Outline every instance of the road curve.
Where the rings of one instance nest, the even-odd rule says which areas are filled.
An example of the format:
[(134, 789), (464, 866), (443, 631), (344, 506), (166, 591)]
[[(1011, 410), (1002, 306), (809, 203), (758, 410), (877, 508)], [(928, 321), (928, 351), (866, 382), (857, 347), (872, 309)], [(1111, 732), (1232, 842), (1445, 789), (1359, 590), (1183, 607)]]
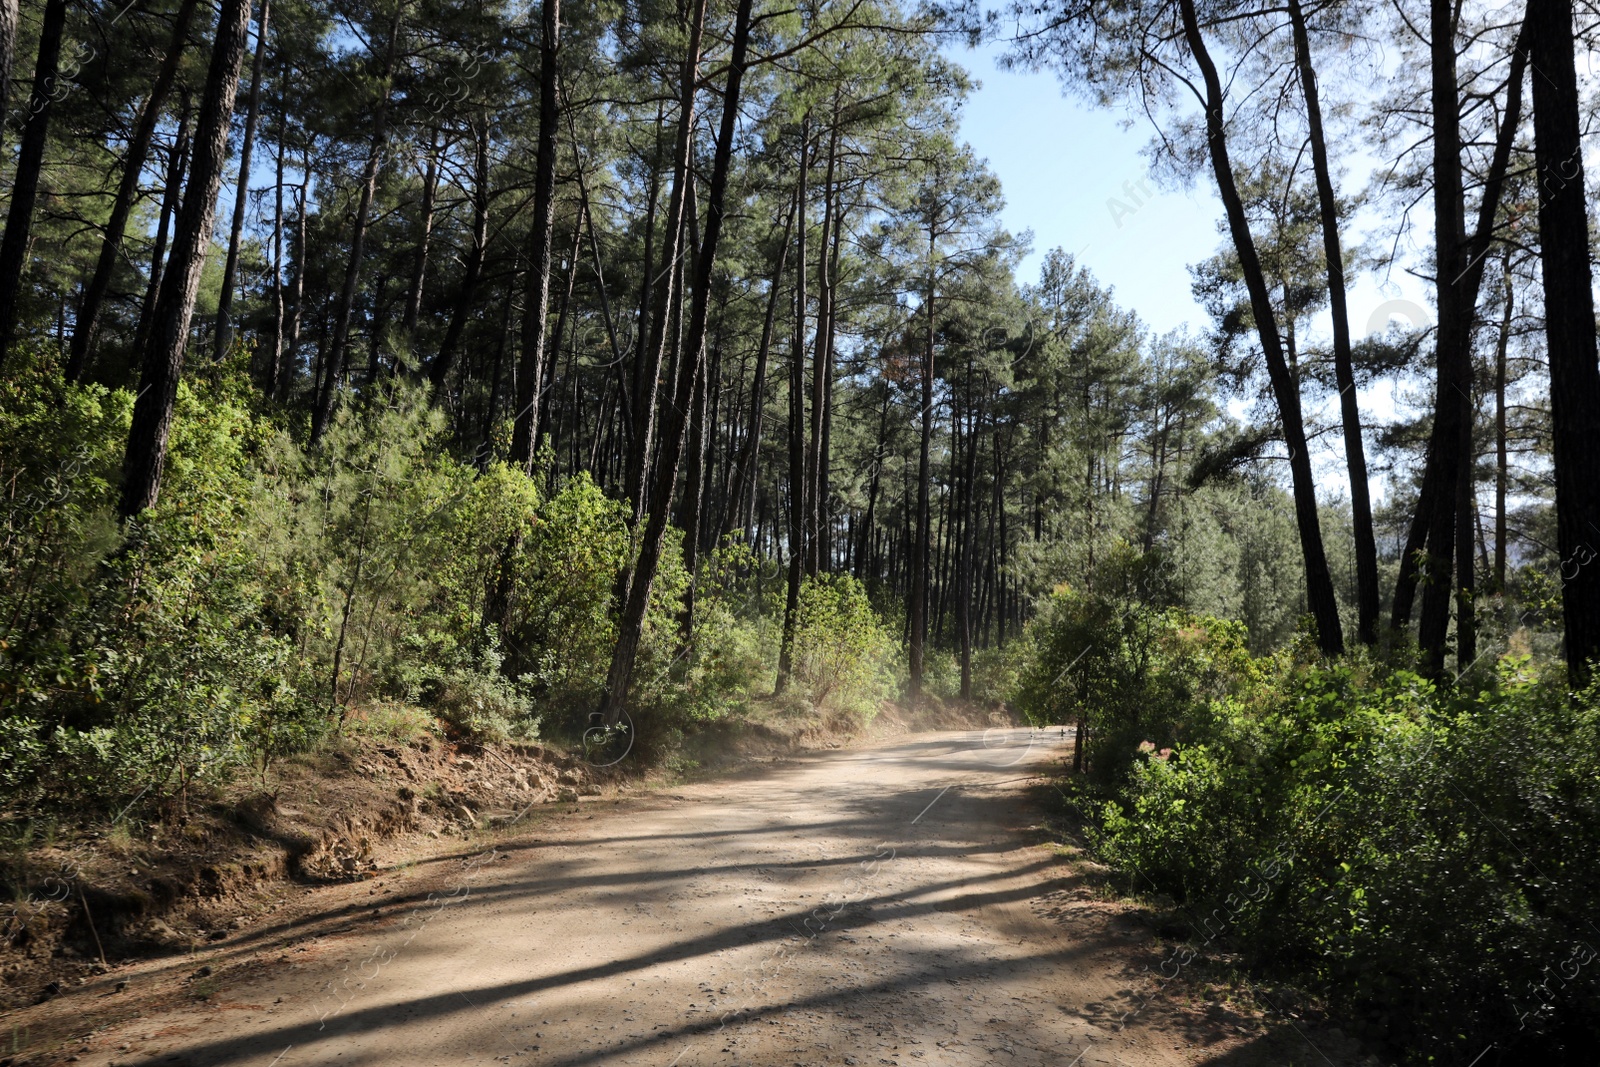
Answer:
[(369, 885), (344, 887), (338, 926), (309, 924), (256, 938), (251, 962), (207, 980), (206, 1002), (178, 998), (96, 1037), (76, 1060), (88, 1064), (254, 1065), (258, 1067), (516, 1064), (585, 1067), (725, 1065), (1125, 1065), (1129, 1067), (1235, 1062), (1198, 1053), (1153, 1011), (1123, 1017), (1140, 992), (1131, 988), (1129, 932), (1103, 920), (1064, 925), (1039, 902), (1064, 897), (1077, 875), (1045, 840), (1026, 787), (1063, 749), (1058, 731), (1005, 730), (927, 734), (775, 763), (740, 778), (677, 788), (590, 818), (587, 804), (491, 847), (471, 847)]

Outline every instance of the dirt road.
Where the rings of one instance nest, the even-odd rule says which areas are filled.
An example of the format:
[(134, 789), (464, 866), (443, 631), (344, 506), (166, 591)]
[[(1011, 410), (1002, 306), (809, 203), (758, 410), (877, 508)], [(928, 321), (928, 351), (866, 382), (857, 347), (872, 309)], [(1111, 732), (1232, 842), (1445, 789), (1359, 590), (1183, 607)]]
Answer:
[(890, 743), (778, 762), (746, 777), (663, 792), (592, 818), (587, 803), (494, 846), (472, 846), (368, 883), (324, 889), (317, 909), (290, 922), (253, 929), (195, 959), (119, 972), (54, 1002), (58, 1011), (148, 993), (138, 1015), (60, 1050), (84, 1064), (295, 1065), (723, 1065), (1125, 1065), (1341, 1063), (1310, 1044), (1284, 1053), (1248, 1016), (1178, 1006), (1144, 968), (1162, 958), (1149, 933), (1083, 888), (1079, 868), (1046, 841), (1026, 789), (1062, 745), (1058, 737), (1022, 730), (913, 735)]

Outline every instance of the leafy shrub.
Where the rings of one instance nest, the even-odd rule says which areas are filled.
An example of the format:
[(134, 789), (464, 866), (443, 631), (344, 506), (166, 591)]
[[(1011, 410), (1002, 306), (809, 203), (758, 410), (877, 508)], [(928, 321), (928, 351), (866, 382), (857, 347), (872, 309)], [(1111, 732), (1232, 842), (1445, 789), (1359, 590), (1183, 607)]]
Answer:
[(925, 644), (924, 651), (922, 684), (924, 692), (944, 701), (950, 701), (958, 698), (960, 691), (960, 666), (956, 652), (941, 649)]
[(802, 584), (795, 627), (793, 660), (795, 676), (815, 705), (853, 711), (868, 721), (876, 713), (877, 703), (891, 691), (890, 660), (894, 645), (870, 603), (862, 583), (847, 575), (818, 575)]
[(585, 472), (579, 474), (539, 507), (522, 543), (515, 565), (515, 592), (505, 637), (508, 660), (515, 674), (524, 675), (536, 686), (540, 699), (558, 708), (592, 710), (603, 686), (616, 631), (613, 598), (618, 574), (628, 558), (629, 540), (622, 503), (606, 498)]
[(1077, 769), (1087, 769), (1102, 781), (1116, 781), (1131, 768), (1141, 742), (1167, 748), (1178, 742), (1206, 702), (1247, 686), (1253, 676), (1243, 625), (1176, 609), (1155, 609), (1135, 599), (1085, 594), (1062, 588), (1044, 601), (1025, 631), (1014, 696), (1017, 707), (1037, 725), (1074, 723), (1077, 727)]
[(1146, 752), (1104, 806), (1095, 839), (1104, 857), (1173, 896), (1203, 941), (1226, 940), (1268, 971), (1294, 977), (1327, 993), (1338, 1009), (1423, 1062), (1466, 1062), (1492, 1042), (1523, 1062), (1586, 1063), (1600, 1013), (1592, 907), (1600, 886), (1591, 858), (1600, 841), (1600, 690), (1570, 695), (1559, 677), (1539, 678), (1523, 657), (1504, 660), (1499, 675), (1480, 691), (1441, 695), (1413, 673), (1353, 659), (1330, 666), (1296, 663), (1283, 657), (1252, 700), (1222, 697), (1198, 707), (1172, 753)]
[(702, 564), (697, 580), (694, 631), (681, 681), (691, 719), (710, 722), (746, 706), (759, 688), (771, 686), (781, 634), (781, 568), (762, 564), (739, 537), (731, 536)]
[(526, 682), (506, 678), (500, 671), (501, 658), (497, 650), (491, 647), (483, 652), (478, 660), (437, 670), (432, 679), (434, 686), (427, 703), (437, 709), (441, 718), (463, 736), (478, 740), (536, 740), (539, 736), (540, 721)]

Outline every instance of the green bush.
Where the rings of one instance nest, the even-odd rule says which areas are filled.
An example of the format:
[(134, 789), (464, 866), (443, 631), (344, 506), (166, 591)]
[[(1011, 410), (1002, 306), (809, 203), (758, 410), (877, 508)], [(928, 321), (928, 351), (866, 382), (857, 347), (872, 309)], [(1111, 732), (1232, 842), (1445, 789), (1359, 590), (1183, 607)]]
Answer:
[(1206, 702), (1247, 688), (1254, 676), (1243, 625), (1176, 609), (1155, 609), (1135, 599), (1104, 594), (1086, 594), (1062, 588), (1045, 600), (1024, 632), (1013, 696), (1015, 704), (1035, 725), (1074, 724), (1077, 728), (1077, 769), (1089, 771), (1102, 782), (1119, 781), (1131, 768), (1142, 743), (1165, 749), (1181, 741)]
[[(344, 730), (405, 734), (436, 728), (479, 739), (581, 736), (604, 686), (616, 633), (615, 594), (633, 549), (624, 506), (579, 473), (546, 497), (534, 476), (499, 463), (482, 470), (451, 457), (448, 422), (422, 388), (391, 380), (341, 405), (316, 450), (303, 449), (247, 381), (243, 350), (188, 377), (179, 389), (159, 503), (127, 524), (115, 518), (117, 481), (133, 403), (127, 391), (63, 384), (53, 365), (31, 365), (25, 352), (0, 391), (0, 674), (0, 802), (13, 808), (171, 795), (307, 749)], [(636, 664), (632, 701), (642, 740), (674, 738), (746, 705), (773, 677), (782, 624), (782, 578), (734, 539), (703, 561), (696, 576), (694, 625), (686, 637), (681, 611), (691, 581), (678, 536), (667, 539)], [(797, 677), (816, 702), (868, 716), (884, 691), (892, 646), (858, 583), (823, 578), (806, 585), (799, 622)]]
[(816, 706), (849, 711), (868, 721), (876, 714), (878, 703), (892, 692), (891, 659), (895, 645), (872, 607), (862, 584), (848, 575), (820, 575), (806, 580), (801, 588), (794, 635), (793, 674)]
[[(131, 401), (126, 394), (60, 384), (51, 372), (30, 372), (10, 380), (0, 409), (5, 465), (27, 493), (8, 500), (9, 555), (3, 562), (12, 624), (5, 640), (4, 744), (17, 765), (6, 781), (12, 798), (24, 800), (44, 794), (102, 798), (186, 790), (192, 782), (221, 779), (237, 766), (303, 743), (306, 710), (292, 684), (293, 646), (265, 621), (262, 609), (271, 583), (257, 553), (252, 464), (275, 431), (252, 411), (236, 380), (223, 369), (179, 388), (162, 497), (157, 506), (119, 529), (112, 516), (114, 464), (119, 458)], [(52, 434), (41, 409), (65, 412), (69, 432)]]
[(746, 707), (759, 689), (771, 687), (781, 635), (781, 572), (775, 567), (764, 567), (739, 537), (731, 536), (702, 564), (697, 580), (693, 639), (687, 652), (682, 681), (689, 716), (696, 721), (713, 721)]
[(1571, 695), (1558, 676), (1539, 678), (1524, 659), (1509, 658), (1484, 689), (1441, 695), (1414, 674), (1354, 658), (1329, 667), (1281, 658), (1243, 700), (1231, 695), (1197, 706), (1173, 752), (1146, 751), (1105, 803), (1094, 838), (1100, 853), (1143, 886), (1170, 893), (1200, 941), (1242, 949), (1257, 966), (1326, 993), (1337, 1011), (1410, 1054), (1416, 1063), (1466, 1063), (1491, 1043), (1530, 1062), (1587, 1063), (1600, 1015), (1592, 902), (1600, 896), (1600, 875), (1592, 861), (1600, 831), (1600, 689)]
[(616, 631), (613, 597), (618, 574), (628, 558), (629, 540), (623, 504), (605, 497), (585, 472), (579, 474), (539, 507), (522, 543), (515, 563), (515, 593), (504, 643), (513, 672), (527, 677), (537, 688), (540, 700), (556, 708), (585, 714), (594, 708), (603, 687)]

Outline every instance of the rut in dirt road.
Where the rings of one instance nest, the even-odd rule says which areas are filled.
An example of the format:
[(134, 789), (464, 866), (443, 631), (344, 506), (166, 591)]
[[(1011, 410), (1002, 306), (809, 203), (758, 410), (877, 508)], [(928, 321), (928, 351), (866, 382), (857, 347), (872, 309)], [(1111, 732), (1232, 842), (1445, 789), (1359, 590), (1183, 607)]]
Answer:
[(129, 1023), (111, 1059), (85, 1056), (81, 1062), (165, 1062), (194, 1065), (451, 1065), (502, 1062), (557, 1065), (832, 1064), (1179, 1064), (1199, 1061), (1179, 1051), (1189, 1041), (1149, 1012), (1125, 1025), (1128, 946), (1107, 928), (1068, 931), (1038, 915), (1037, 900), (1069, 882), (1072, 870), (1044, 840), (1026, 787), (1064, 750), (1057, 731), (1009, 730), (919, 736), (887, 745), (791, 760), (756, 778), (686, 787), (623, 815), (558, 822), (532, 836), (454, 858), (456, 870), (427, 895), (383, 899), (383, 916), (351, 932), (288, 947), (259, 978), (222, 989), (212, 1006)]

